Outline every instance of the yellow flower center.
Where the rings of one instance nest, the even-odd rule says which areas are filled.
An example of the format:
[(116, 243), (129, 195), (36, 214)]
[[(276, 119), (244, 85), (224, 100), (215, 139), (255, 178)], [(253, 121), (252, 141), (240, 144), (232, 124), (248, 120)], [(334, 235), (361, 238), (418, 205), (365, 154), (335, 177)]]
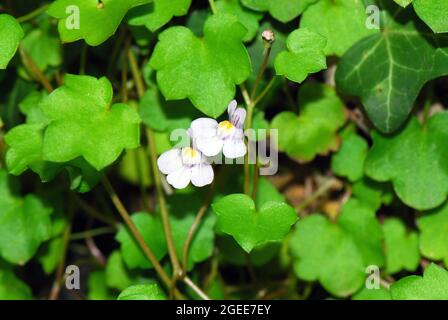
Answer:
[(185, 147), (187, 148), (184, 148), (183, 152), (184, 157), (186, 157), (192, 159), (196, 158), (198, 156), (198, 152), (194, 149), (190, 147)]
[(218, 126), (218, 134), (222, 136), (227, 136), (232, 135), (235, 129), (235, 127), (230, 121), (226, 120), (221, 122), (220, 122)]

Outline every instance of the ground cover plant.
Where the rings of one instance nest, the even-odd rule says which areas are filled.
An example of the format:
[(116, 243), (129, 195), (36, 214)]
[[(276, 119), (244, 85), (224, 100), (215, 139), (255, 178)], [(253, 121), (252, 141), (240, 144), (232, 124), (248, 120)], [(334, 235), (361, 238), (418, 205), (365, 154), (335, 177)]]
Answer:
[(260, 299), (448, 299), (448, 77), (448, 2), (444, 0), (103, 0), (0, 0), (0, 299)]

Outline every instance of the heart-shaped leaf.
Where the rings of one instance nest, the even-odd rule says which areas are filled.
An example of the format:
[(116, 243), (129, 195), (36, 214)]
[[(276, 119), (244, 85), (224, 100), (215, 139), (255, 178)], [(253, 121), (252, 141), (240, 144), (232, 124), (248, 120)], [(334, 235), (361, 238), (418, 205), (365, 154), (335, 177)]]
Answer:
[(32, 299), (32, 294), (31, 290), (23, 281), (16, 277), (12, 270), (6, 269), (0, 269), (0, 300), (23, 300)]
[(24, 35), (22, 28), (18, 22), (11, 16), (7, 14), (0, 14), (0, 69), (6, 69), (9, 62), (13, 57), (19, 45), (20, 41)]
[(297, 216), (293, 208), (283, 202), (278, 202), (272, 201), (266, 202), (257, 212), (254, 201), (248, 196), (243, 194), (233, 194), (220, 199), (213, 204), (212, 207), (218, 218), (218, 228), (223, 232), (232, 236), (245, 251), (249, 253), (255, 247), (269, 242), (281, 240), (289, 231), (292, 225), (296, 222)]
[(417, 14), (435, 33), (439, 33), (448, 32), (448, 2), (445, 0), (433, 0), (429, 1), (425, 0), (413, 0), (413, 5), (414, 9)]
[(120, 294), (117, 299), (120, 300), (167, 300), (166, 296), (163, 292), (158, 286), (157, 284), (142, 284), (138, 285), (134, 285), (127, 288), (122, 292)]
[(249, 56), (242, 42), (246, 34), (246, 29), (240, 24), (235, 16), (223, 14), (217, 14), (208, 18), (204, 26), (204, 38), (197, 38), (191, 30), (182, 26), (172, 27), (161, 33), (150, 62), (151, 67), (157, 71), (157, 81), (161, 91), (167, 100), (176, 100), (189, 98), (194, 106), (209, 116), (216, 117), (223, 113), (235, 95), (235, 85), (240, 84), (249, 77), (251, 70)]

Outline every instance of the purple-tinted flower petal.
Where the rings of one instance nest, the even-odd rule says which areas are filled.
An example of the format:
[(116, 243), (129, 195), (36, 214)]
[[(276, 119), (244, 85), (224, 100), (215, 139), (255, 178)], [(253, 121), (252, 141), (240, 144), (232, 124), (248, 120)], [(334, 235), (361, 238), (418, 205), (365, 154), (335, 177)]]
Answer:
[(175, 148), (177, 149), (172, 149), (161, 154), (158, 159), (157, 162), (158, 167), (160, 171), (164, 174), (169, 174), (173, 172), (178, 170), (183, 167), (181, 155), (181, 149)]
[(211, 184), (214, 178), (214, 174), (212, 166), (208, 164), (201, 164), (203, 165), (198, 165), (193, 167), (191, 170), (191, 181), (194, 186), (198, 187), (202, 187), (206, 185)]
[(172, 186), (177, 189), (182, 189), (186, 187), (187, 187), (191, 180), (191, 169), (187, 167), (183, 167), (178, 170), (174, 172), (173, 172), (167, 176), (167, 182)]

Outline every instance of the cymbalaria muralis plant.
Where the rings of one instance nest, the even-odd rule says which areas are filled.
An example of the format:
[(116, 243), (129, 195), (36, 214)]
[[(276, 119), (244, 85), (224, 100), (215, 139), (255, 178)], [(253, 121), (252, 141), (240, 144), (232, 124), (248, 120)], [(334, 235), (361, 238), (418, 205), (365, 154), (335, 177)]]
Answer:
[(0, 1), (0, 299), (413, 299), (448, 299), (448, 0), (75, 0)]

